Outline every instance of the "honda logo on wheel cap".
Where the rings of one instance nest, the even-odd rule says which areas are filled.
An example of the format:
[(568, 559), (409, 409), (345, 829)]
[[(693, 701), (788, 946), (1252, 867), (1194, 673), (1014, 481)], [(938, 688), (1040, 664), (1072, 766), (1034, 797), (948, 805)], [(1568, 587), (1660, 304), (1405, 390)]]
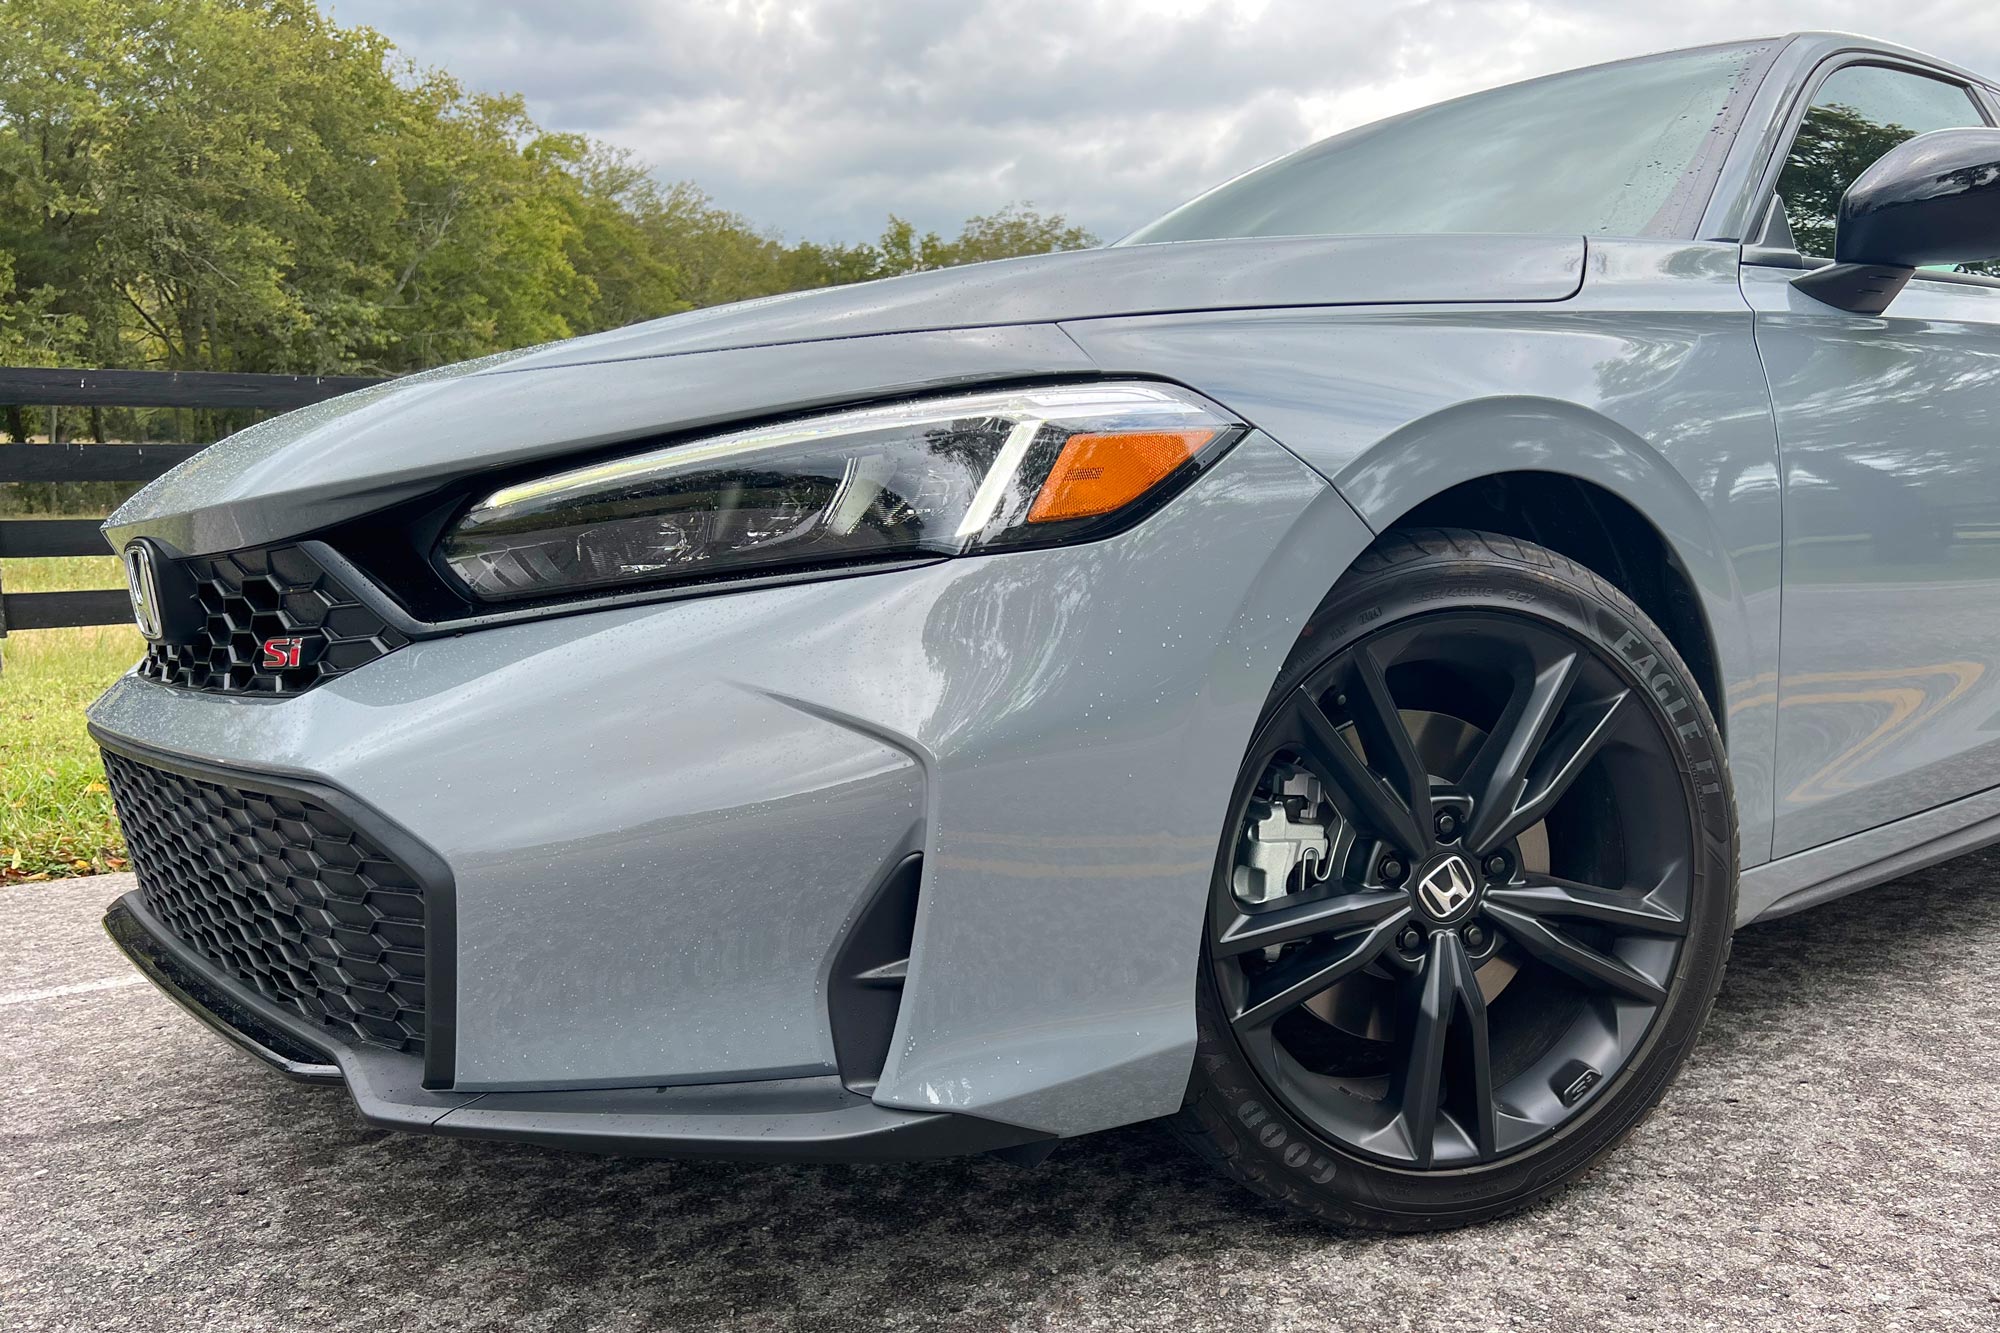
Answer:
[(1476, 891), (1476, 883), (1470, 868), (1462, 857), (1453, 854), (1446, 856), (1433, 865), (1418, 881), (1416, 895), (1423, 910), (1435, 920), (1444, 921), (1456, 916), (1472, 899)]

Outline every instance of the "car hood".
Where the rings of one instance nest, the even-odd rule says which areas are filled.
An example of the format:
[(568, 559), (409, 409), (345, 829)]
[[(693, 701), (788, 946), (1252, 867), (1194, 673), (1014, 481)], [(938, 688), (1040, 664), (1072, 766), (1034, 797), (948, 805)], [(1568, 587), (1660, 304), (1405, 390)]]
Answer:
[(1096, 373), (1097, 366), (1055, 326), (1060, 322), (1146, 314), (1311, 306), (1562, 301), (1581, 287), (1586, 246), (1582, 237), (1409, 236), (1227, 240), (1118, 247), (1008, 260), (712, 308), (415, 375), (265, 421), (215, 445), (139, 492), (105, 524), (114, 548), (142, 533), (192, 555), (300, 536), (437, 489), (466, 475), (740, 420), (998, 380)]
[(1585, 246), (1581, 237), (1473, 236), (1383, 236), (1220, 240), (1114, 247), (1025, 257), (792, 294), (688, 313), (536, 349), (514, 364), (518, 369), (933, 329), (1022, 324), (1157, 313), (1287, 306), (1560, 300), (1575, 293), (1581, 282)]

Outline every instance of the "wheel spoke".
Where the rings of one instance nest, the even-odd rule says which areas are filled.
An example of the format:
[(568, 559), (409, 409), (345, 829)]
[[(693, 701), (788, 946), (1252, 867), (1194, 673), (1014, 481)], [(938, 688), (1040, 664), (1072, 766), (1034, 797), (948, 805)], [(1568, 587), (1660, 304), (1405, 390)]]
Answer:
[(1312, 695), (1303, 689), (1293, 694), (1291, 708), (1299, 741), (1329, 783), (1328, 795), (1342, 816), (1413, 854), (1428, 844), (1412, 813), (1397, 794), (1362, 761)]
[(1470, 1111), (1469, 1129), (1481, 1161), (1497, 1154), (1497, 1117), (1485, 1002), (1473, 966), (1455, 935), (1452, 941), (1458, 956), (1459, 974), (1457, 984), (1460, 1000), (1460, 1014), (1466, 1037)]
[[(1382, 664), (1366, 644), (1352, 652), (1345, 672), (1348, 715), (1352, 719), (1371, 767), (1381, 774), (1396, 791), (1420, 831), (1429, 829), (1432, 821), (1429, 773), (1390, 693)], [(1416, 851), (1419, 844), (1411, 844), (1407, 850)]]
[(1629, 689), (1572, 706), (1552, 736), (1540, 741), (1516, 776), (1495, 782), (1484, 790), (1487, 799), (1476, 803), (1472, 829), (1467, 840), (1475, 855), (1483, 855), (1546, 818), (1566, 792), (1634, 709), (1634, 697)]
[(1391, 1091), (1417, 1166), (1424, 1169), (1434, 1164), (1437, 1123), (1444, 1110), (1447, 1047), (1454, 1028), (1462, 1034), (1467, 1066), (1460, 1071), (1469, 1086), (1462, 1093), (1469, 1104), (1469, 1132), (1482, 1159), (1496, 1151), (1496, 1126), (1485, 1008), (1469, 957), (1456, 933), (1441, 932), (1433, 936), (1423, 966), (1409, 985), (1404, 1061), (1393, 1075)]
[(1535, 917), (1586, 921), (1606, 925), (1624, 933), (1639, 933), (1678, 937), (1686, 935), (1687, 924), (1680, 914), (1639, 889), (1611, 890), (1597, 888), (1550, 876), (1530, 874), (1523, 884), (1496, 887), (1488, 891), (1487, 903), (1505, 906)]
[(1406, 903), (1363, 931), (1333, 938), (1301, 950), (1249, 980), (1249, 994), (1242, 1008), (1231, 1017), (1232, 1024), (1240, 1030), (1260, 1029), (1362, 967), (1380, 955), (1409, 917), (1410, 911)]
[(1476, 855), (1500, 839), (1495, 833), (1516, 808), (1528, 781), (1530, 767), (1551, 732), (1582, 670), (1577, 654), (1567, 653), (1529, 675), (1525, 670), (1505, 708), (1460, 781), (1474, 799), (1472, 819), (1464, 840)]
[(1377, 924), (1391, 916), (1408, 914), (1408, 895), (1399, 890), (1353, 892), (1257, 913), (1233, 912), (1227, 924), (1216, 933), (1212, 951), (1219, 957), (1227, 957), (1324, 934), (1349, 934)]
[(1511, 838), (1545, 818), (1633, 710), (1635, 696), (1628, 690), (1623, 690), (1575, 709), (1560, 731), (1546, 745), (1531, 770), (1525, 797), (1497, 832), (1496, 842)]
[(1539, 918), (1497, 901), (1490, 894), (1484, 909), (1528, 953), (1590, 986), (1654, 1005), (1662, 1004), (1666, 997), (1665, 989), (1621, 960), (1582, 943)]

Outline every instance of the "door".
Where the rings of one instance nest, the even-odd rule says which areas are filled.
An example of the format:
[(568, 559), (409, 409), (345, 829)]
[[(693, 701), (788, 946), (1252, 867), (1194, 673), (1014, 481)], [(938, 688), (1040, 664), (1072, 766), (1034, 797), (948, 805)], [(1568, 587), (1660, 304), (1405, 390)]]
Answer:
[[(1921, 271), (1882, 317), (1856, 316), (1821, 304), (1791, 286), (1799, 267), (1762, 248), (1747, 252), (1742, 286), (1756, 313), (1756, 338), (1774, 399), (1784, 480), (1783, 584), (1777, 733), (1775, 855), (1785, 856), (2000, 784), (2000, 279)], [(1831, 258), (1836, 203), (1851, 180), (1897, 142), (1929, 130), (1989, 123), (1968, 87), (1895, 63), (1852, 63), (1824, 75), (1800, 124), (1776, 187), (1800, 253)]]

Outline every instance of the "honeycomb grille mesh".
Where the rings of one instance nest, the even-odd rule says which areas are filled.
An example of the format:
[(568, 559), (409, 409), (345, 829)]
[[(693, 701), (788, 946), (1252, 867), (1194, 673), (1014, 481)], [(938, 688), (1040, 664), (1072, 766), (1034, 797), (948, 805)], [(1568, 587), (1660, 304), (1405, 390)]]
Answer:
[[(358, 600), (301, 547), (283, 546), (181, 560), (199, 606), (198, 628), (182, 639), (151, 644), (139, 670), (146, 677), (183, 688), (226, 693), (293, 694), (368, 664), (409, 640)], [(297, 665), (267, 666), (264, 644), (271, 639), (297, 639)]]
[(425, 903), (415, 876), (332, 811), (299, 797), (240, 790), (166, 771), (106, 751), (106, 770), (145, 904), (162, 924), (233, 978), (337, 1034), (401, 1051), (422, 1052), (425, 1033)]

